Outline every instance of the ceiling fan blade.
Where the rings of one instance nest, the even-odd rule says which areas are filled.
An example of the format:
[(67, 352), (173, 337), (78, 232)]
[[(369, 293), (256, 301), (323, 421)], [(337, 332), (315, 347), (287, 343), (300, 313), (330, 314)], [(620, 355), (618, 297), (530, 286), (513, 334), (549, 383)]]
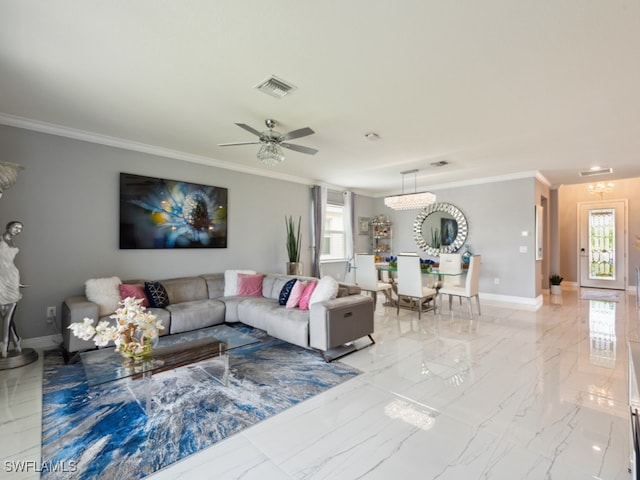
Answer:
[(285, 148), (307, 154), (314, 155), (318, 152), (318, 150), (308, 147), (297, 145), (286, 143), (281, 143), (280, 145)]
[(257, 136), (260, 136), (261, 134), (262, 133), (253, 128), (245, 124), (241, 123), (234, 123), (238, 126), (252, 133)]
[(303, 127), (305, 128), (298, 129), (287, 133), (282, 136), (282, 140), (290, 140), (310, 135), (316, 133), (312, 129), (308, 127)]
[(228, 146), (247, 145), (259, 144), (262, 142), (256, 141), (252, 142), (236, 142), (228, 143), (218, 144), (218, 146)]

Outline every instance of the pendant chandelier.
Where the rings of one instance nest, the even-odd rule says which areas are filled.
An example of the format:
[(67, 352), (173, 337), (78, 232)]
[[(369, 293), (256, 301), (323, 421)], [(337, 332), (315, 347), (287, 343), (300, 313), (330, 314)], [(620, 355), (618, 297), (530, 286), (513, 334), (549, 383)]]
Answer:
[(592, 194), (598, 194), (600, 199), (602, 199), (605, 193), (609, 193), (613, 190), (614, 184), (610, 182), (606, 183), (606, 184), (602, 182), (598, 182), (598, 183), (594, 185), (592, 184), (588, 186), (588, 191)]
[[(402, 178), (402, 194), (386, 197), (384, 200), (385, 205), (395, 210), (403, 210), (420, 209), (428, 206), (436, 202), (436, 195), (431, 192), (415, 192), (416, 188), (417, 175), (418, 169), (410, 170), (409, 171), (401, 172)], [(405, 174), (414, 173), (414, 193), (404, 194), (404, 182)]]

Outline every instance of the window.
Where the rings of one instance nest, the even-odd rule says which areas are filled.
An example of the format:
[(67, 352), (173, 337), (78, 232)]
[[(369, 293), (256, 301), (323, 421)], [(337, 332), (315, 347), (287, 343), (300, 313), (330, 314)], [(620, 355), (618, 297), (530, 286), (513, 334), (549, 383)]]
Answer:
[(327, 203), (325, 224), (321, 255), (321, 260), (337, 260), (346, 258), (346, 248), (344, 220), (344, 206), (342, 205)]

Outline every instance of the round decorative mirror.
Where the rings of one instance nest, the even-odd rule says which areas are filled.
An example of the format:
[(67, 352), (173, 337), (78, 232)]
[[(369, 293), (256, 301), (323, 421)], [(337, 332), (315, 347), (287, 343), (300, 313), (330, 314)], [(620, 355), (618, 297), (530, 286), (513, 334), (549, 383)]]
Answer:
[(453, 253), (460, 249), (464, 244), (466, 240), (468, 232), (468, 227), (466, 218), (462, 212), (455, 206), (448, 203), (441, 202), (435, 203), (423, 209), (414, 221), (413, 229), (414, 239), (417, 245), (428, 254), (436, 256), (442, 253)]

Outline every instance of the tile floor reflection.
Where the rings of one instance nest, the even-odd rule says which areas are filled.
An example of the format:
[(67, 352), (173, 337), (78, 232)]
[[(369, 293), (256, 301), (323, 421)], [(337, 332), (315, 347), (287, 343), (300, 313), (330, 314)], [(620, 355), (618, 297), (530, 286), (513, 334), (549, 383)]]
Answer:
[[(201, 478), (234, 479), (454, 479), (577, 479), (629, 480), (628, 465), (627, 340), (639, 340), (640, 321), (635, 296), (622, 294), (619, 303), (580, 299), (577, 292), (565, 291), (562, 297), (545, 297), (543, 307), (535, 312), (515, 306), (482, 304), (482, 316), (470, 321), (464, 308), (454, 306), (454, 312), (417, 318), (417, 314), (378, 305), (376, 312), (376, 345), (344, 358), (343, 362), (361, 369), (365, 373), (147, 478), (156, 480)], [(12, 371), (0, 372), (0, 479), (38, 478), (38, 474), (7, 473), (5, 461), (32, 460), (39, 462), (42, 366), (41, 362)]]

